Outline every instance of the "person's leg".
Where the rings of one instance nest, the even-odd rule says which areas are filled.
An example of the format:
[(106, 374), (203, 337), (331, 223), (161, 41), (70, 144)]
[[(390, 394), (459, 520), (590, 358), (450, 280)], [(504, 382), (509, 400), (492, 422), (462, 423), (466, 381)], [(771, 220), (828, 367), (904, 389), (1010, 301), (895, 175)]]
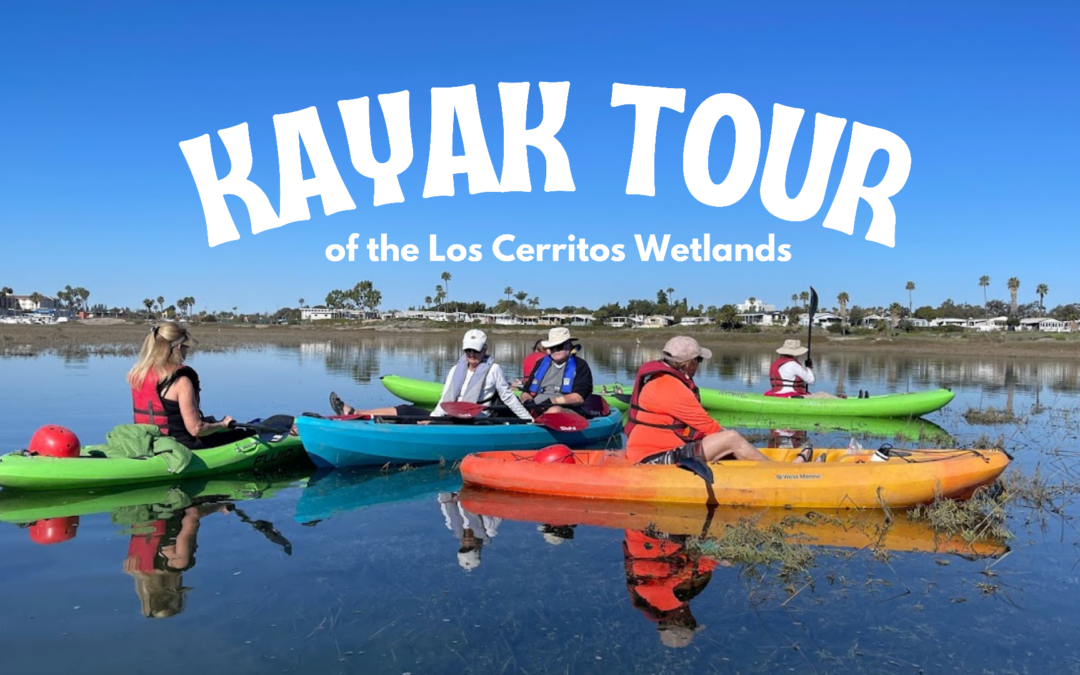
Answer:
[(717, 433), (706, 436), (701, 442), (706, 461), (711, 462), (730, 457), (742, 460), (771, 461), (737, 432), (728, 428)]
[(397, 409), (394, 407), (385, 407), (363, 410), (357, 410), (346, 404), (343, 413), (345, 415), (357, 415), (380, 416), (395, 416), (399, 414)]

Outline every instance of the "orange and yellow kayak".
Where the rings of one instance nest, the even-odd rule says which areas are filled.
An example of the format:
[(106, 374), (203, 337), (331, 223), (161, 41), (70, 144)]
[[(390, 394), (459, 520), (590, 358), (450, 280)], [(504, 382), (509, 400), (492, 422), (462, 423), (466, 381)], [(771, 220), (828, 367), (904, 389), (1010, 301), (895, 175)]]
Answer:
[(937, 532), (928, 523), (913, 520), (902, 514), (892, 514), (880, 509), (833, 511), (819, 511), (753, 507), (728, 507), (710, 508), (703, 504), (635, 503), (617, 500), (591, 499), (515, 493), (465, 486), (460, 494), (462, 506), (472, 513), (510, 520), (532, 522), (552, 527), (580, 525), (626, 530), (653, 531), (669, 535), (685, 535), (701, 537), (722, 537), (728, 529), (748, 521), (759, 527), (778, 526), (800, 543), (815, 546), (896, 551), (950, 553), (972, 557), (998, 557), (1009, 550), (1007, 543), (1000, 538), (988, 536), (970, 540), (960, 535)]
[(532, 460), (536, 452), (480, 452), (468, 456), (462, 461), (461, 472), (465, 483), (499, 490), (561, 496), (615, 500), (796, 508), (900, 508), (930, 503), (940, 498), (966, 499), (978, 488), (994, 482), (1011, 460), (1006, 453), (994, 450), (894, 450), (888, 461), (872, 461), (873, 452), (850, 453), (847, 449), (816, 450), (815, 460), (823, 455), (826, 460), (792, 464), (797, 449), (760, 449), (774, 461), (724, 461), (710, 465), (716, 482), (708, 484), (694, 473), (672, 465), (632, 465), (621, 451), (573, 451), (574, 463), (541, 463)]

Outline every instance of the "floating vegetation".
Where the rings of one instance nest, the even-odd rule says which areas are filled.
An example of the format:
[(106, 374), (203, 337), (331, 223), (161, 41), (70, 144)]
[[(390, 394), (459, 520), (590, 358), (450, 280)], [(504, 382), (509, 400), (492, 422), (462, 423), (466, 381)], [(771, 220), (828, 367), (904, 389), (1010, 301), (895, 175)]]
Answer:
[(992, 438), (984, 434), (971, 441), (971, 449), (980, 449), (1004, 451), (1005, 447), (1005, 438), (1003, 435), (996, 438)]
[(944, 499), (929, 505), (921, 505), (907, 512), (908, 519), (914, 522), (927, 522), (935, 532), (949, 536), (958, 535), (968, 542), (984, 539), (1010, 540), (1013, 536), (1006, 526), (1003, 503), (994, 497), (1006, 491), (998, 482), (989, 489), (980, 489), (967, 501)]
[(1017, 422), (1019, 418), (1010, 410), (1004, 409), (1000, 410), (990, 407), (982, 410), (969, 408), (963, 415), (964, 419), (970, 424), (988, 425), (1007, 424), (1013, 424)]
[(721, 536), (691, 539), (687, 545), (689, 549), (711, 557), (744, 565), (751, 568), (761, 565), (779, 564), (781, 578), (787, 578), (813, 566), (815, 557), (810, 548), (788, 533), (782, 524), (762, 525), (757, 519), (749, 518), (727, 527)]

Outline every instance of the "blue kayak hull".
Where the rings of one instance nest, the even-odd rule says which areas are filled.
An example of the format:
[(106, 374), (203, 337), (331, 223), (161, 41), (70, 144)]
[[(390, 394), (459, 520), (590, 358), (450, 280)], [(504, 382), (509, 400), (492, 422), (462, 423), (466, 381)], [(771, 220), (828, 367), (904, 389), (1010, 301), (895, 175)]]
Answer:
[(622, 413), (613, 410), (608, 416), (593, 418), (585, 430), (573, 432), (554, 431), (534, 424), (439, 424), (425, 425), (384, 423), (367, 420), (332, 420), (308, 417), (297, 417), (296, 426), (305, 449), (316, 466), (323, 468), (378, 466), (389, 464), (415, 464), (442, 461), (455, 462), (474, 452), (505, 450), (513, 451), (534, 450), (556, 443), (561, 443), (575, 449), (602, 446), (621, 447)]

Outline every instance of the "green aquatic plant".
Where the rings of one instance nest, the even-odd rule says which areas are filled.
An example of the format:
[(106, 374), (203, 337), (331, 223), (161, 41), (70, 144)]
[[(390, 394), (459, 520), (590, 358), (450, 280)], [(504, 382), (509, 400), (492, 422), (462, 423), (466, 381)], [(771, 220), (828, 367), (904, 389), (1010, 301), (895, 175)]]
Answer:
[(963, 501), (948, 499), (942, 499), (928, 505), (920, 505), (908, 511), (907, 516), (910, 521), (928, 523), (935, 532), (947, 536), (958, 535), (968, 542), (986, 539), (994, 539), (1006, 541), (1014, 537), (1005, 524), (1004, 499), (1000, 499), (1001, 495), (1007, 492), (1001, 483), (996, 483), (989, 489), (979, 489), (969, 500)]
[(708, 556), (753, 568), (760, 566), (779, 565), (781, 578), (786, 578), (809, 569), (814, 563), (815, 557), (811, 549), (785, 530), (783, 524), (762, 525), (758, 519), (749, 518), (727, 527), (721, 535), (702, 538), (692, 538), (687, 545), (689, 549)]

